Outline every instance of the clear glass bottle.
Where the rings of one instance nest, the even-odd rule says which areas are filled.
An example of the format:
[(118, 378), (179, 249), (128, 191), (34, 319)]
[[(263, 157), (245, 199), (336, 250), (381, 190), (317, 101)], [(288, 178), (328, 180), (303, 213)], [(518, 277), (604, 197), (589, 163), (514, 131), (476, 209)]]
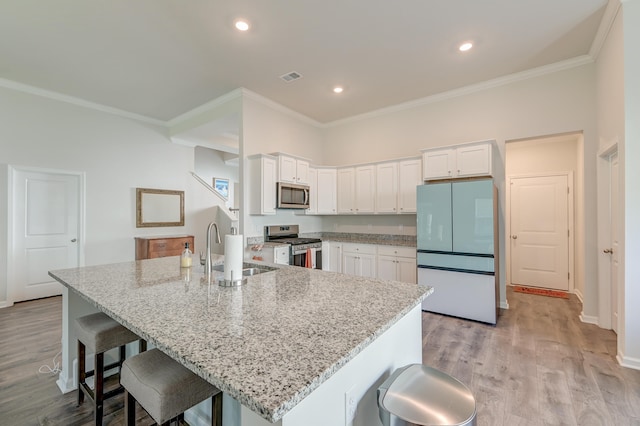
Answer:
[(181, 267), (186, 268), (190, 268), (192, 265), (192, 253), (190, 249), (189, 248), (189, 244), (190, 243), (186, 242), (184, 251), (182, 252), (180, 261)]

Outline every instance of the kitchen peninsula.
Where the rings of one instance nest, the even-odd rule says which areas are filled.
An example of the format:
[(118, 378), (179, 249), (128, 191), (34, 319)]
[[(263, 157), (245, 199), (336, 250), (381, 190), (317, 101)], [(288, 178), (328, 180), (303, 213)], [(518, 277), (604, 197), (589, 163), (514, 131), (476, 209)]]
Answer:
[(353, 425), (378, 425), (375, 390), (393, 370), (404, 365), (422, 361), (421, 301), (431, 293), (431, 288), (393, 281), (374, 280), (303, 268), (286, 266), (250, 277), (245, 285), (236, 288), (220, 287), (216, 283), (223, 273), (215, 273), (210, 284), (199, 267), (181, 271), (178, 256), (139, 261), (53, 271), (49, 274), (65, 286), (63, 297), (63, 369), (58, 384), (73, 383), (71, 368), (75, 356), (75, 337), (69, 324), (77, 317), (96, 310), (103, 311), (220, 389), (224, 392), (224, 424), (236, 426), (283, 425), (350, 425), (346, 401), (353, 401), (357, 407)]

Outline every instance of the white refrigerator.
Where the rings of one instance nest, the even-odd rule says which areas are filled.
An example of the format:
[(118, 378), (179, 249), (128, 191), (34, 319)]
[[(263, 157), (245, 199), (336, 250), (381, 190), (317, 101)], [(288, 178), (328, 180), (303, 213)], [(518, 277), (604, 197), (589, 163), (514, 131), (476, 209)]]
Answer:
[(498, 312), (498, 260), (497, 191), (492, 179), (466, 180), (429, 183), (417, 187), (417, 266), (418, 283), (432, 286), (435, 292), (423, 301), (422, 310), (496, 324)]

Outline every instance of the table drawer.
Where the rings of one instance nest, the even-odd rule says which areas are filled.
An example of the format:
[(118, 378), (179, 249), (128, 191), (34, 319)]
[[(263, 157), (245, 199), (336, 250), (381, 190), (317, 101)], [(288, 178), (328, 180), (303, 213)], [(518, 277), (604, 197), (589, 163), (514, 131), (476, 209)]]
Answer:
[(194, 236), (182, 236), (172, 237), (168, 236), (166, 237), (144, 237), (136, 238), (136, 260), (155, 258), (180, 255), (184, 249), (186, 243), (188, 243), (192, 251), (194, 250)]

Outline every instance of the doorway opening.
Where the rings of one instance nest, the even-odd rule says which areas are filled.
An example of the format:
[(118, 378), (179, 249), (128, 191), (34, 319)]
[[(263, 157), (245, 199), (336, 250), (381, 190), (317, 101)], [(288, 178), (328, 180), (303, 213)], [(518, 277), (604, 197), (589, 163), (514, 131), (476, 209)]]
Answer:
[(576, 247), (581, 247), (582, 234), (576, 232), (583, 220), (583, 138), (580, 132), (507, 141), (505, 145), (505, 165), (506, 207), (505, 224), (506, 284), (566, 291), (573, 293), (583, 302), (583, 291), (579, 274), (580, 268), (576, 268), (576, 259), (582, 258), (582, 254), (576, 251)]

